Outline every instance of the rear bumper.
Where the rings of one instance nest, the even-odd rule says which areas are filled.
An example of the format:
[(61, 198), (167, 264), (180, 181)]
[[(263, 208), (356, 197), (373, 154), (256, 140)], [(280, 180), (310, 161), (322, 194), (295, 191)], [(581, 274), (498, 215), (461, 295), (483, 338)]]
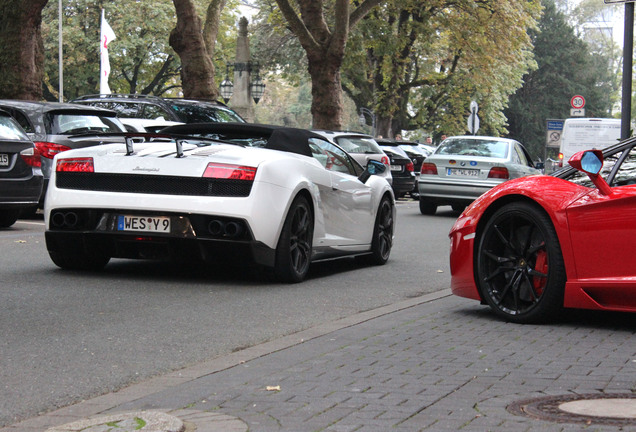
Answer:
[(426, 176), (420, 176), (418, 183), (419, 196), (434, 199), (441, 202), (463, 201), (461, 202), (472, 202), (484, 193), (503, 182), (504, 181), (495, 181), (465, 182), (449, 182), (427, 179)]
[(0, 180), (0, 208), (14, 208), (29, 207), (37, 204), (41, 194), (43, 181), (42, 176), (32, 176), (28, 178), (18, 179), (4, 179)]
[(411, 192), (414, 188), (416, 184), (415, 181), (415, 177), (399, 177), (393, 176), (392, 186), (393, 190), (396, 195)]
[(49, 230), (44, 233), (48, 252), (61, 252), (71, 250), (79, 254), (97, 251), (107, 256), (117, 258), (186, 261), (202, 261), (207, 263), (232, 264), (256, 264), (273, 267), (275, 258), (275, 251), (259, 242), (251, 240), (243, 240), (231, 241), (216, 239), (162, 237), (163, 236), (101, 233), (93, 232), (66, 232)]

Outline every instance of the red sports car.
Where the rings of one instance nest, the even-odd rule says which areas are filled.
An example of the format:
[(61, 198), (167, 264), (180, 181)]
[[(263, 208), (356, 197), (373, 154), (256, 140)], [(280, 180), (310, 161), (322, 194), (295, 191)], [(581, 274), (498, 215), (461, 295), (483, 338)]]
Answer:
[(603, 151), (591, 150), (578, 153), (569, 160), (570, 166), (550, 175), (531, 176), (508, 181), (485, 193), (463, 212), (450, 231), (451, 246), (450, 259), (452, 292), (456, 295), (477, 300), (489, 305), (496, 314), (510, 321), (520, 323), (543, 322), (557, 317), (562, 307), (636, 312), (636, 139), (629, 139)]

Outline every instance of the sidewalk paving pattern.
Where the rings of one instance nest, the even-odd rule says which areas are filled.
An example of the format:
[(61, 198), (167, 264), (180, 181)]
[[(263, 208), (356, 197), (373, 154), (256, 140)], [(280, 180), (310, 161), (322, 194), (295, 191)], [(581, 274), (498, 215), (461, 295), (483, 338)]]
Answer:
[[(544, 418), (522, 414), (524, 402), (538, 398), (562, 396), (572, 399), (579, 394), (588, 400), (610, 396), (630, 401), (636, 388), (636, 319), (631, 315), (576, 312), (573, 317), (549, 325), (517, 325), (501, 321), (478, 303), (454, 297), (443, 291), (346, 318), (219, 358), (5, 428), (1, 432), (39, 432), (83, 419), (129, 412), (160, 412), (180, 418), (187, 432), (352, 431), (602, 431), (636, 430), (636, 420), (613, 413), (610, 418), (569, 414)], [(90, 428), (86, 432), (111, 430)]]

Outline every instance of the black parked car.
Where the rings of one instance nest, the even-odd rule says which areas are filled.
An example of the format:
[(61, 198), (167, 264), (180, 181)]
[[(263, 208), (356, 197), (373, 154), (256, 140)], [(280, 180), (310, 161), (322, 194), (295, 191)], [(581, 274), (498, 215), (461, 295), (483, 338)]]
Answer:
[(80, 97), (70, 102), (100, 107), (116, 111), (120, 118), (131, 119), (163, 120), (172, 122), (189, 123), (228, 122), (236, 122), (245, 123), (245, 119), (219, 101), (176, 98), (166, 98), (148, 95), (130, 94), (94, 94)]
[(414, 166), (414, 171), (416, 179), (415, 182), (414, 187), (409, 193), (410, 196), (415, 199), (419, 199), (419, 193), (417, 180), (419, 177), (422, 164), (424, 160), (430, 153), (426, 150), (418, 143), (413, 141), (395, 140), (390, 140), (384, 139), (381, 144), (385, 147), (397, 147), (403, 150), (411, 160)]
[(15, 100), (0, 100), (0, 108), (8, 112), (19, 124), (34, 143), (41, 157), (41, 168), (44, 178), (44, 185), (40, 201), (42, 205), (52, 167), (54, 155), (63, 151), (107, 143), (124, 142), (124, 136), (117, 137), (109, 136), (105, 134), (126, 132), (126, 129), (116, 116), (114, 111), (81, 105), (52, 102), (21, 101)]
[(414, 164), (405, 151), (398, 146), (393, 140), (377, 139), (377, 142), (384, 153), (388, 156), (390, 163), (390, 169), (392, 177), (392, 185), (395, 196), (398, 198), (402, 197), (411, 192), (417, 186), (416, 177), (414, 170)]
[(14, 224), (22, 211), (31, 209), (36, 207), (42, 190), (43, 178), (40, 166), (40, 157), (33, 143), (24, 131), (7, 112), (0, 110), (0, 228), (5, 228)]

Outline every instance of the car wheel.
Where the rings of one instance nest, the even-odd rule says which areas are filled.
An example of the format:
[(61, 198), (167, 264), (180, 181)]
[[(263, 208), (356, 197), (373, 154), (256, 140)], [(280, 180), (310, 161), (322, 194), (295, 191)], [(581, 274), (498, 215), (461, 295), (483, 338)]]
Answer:
[(394, 226), (393, 207), (390, 198), (384, 197), (380, 204), (376, 217), (371, 248), (372, 253), (369, 255), (369, 259), (372, 264), (381, 265), (385, 264), (389, 258), (392, 246)]
[(302, 281), (305, 277), (308, 271), (311, 259), (313, 235), (313, 216), (310, 205), (306, 198), (302, 196), (298, 196), (293, 202), (285, 220), (276, 251), (275, 270), (276, 275), (281, 281), (286, 282), (294, 283)]
[(518, 202), (506, 205), (497, 211), (486, 224), (478, 240), (478, 246), (476, 268), (476, 278), (483, 297), (496, 314), (512, 322), (522, 323), (543, 322), (555, 317), (562, 308), (566, 277), (564, 264), (557, 235), (550, 219), (543, 211), (529, 203)]
[(13, 225), (17, 220), (20, 214), (20, 210), (5, 210), (0, 212), (0, 228), (7, 228)]
[(436, 212), (437, 208), (437, 204), (433, 200), (420, 196), (419, 201), (419, 205), (421, 214), (426, 215), (434, 215)]
[(59, 267), (63, 269), (74, 270), (102, 270), (110, 260), (111, 257), (95, 252), (79, 254), (49, 250), (49, 255), (52, 261)]

